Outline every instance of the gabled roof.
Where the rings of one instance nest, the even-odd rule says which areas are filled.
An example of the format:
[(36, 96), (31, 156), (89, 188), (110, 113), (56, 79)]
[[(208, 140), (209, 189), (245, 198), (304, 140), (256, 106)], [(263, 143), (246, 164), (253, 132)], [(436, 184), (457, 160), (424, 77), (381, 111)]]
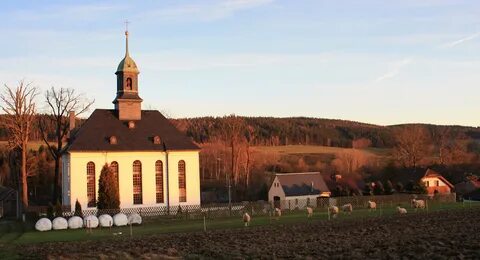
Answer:
[[(128, 121), (122, 121), (118, 119), (116, 110), (96, 109), (78, 130), (73, 132), (67, 151), (162, 151), (166, 148), (168, 150), (199, 150), (199, 147), (193, 143), (190, 139), (174, 127), (169, 120), (162, 115), (159, 111), (151, 110), (142, 110), (141, 115), (141, 120), (136, 120), (134, 128), (128, 128)], [(109, 139), (111, 136), (115, 136), (117, 140), (117, 144), (110, 144)], [(161, 144), (156, 144), (152, 141), (155, 136), (159, 136), (161, 140)]]
[(429, 177), (436, 177), (441, 180), (448, 186), (451, 188), (455, 187), (439, 173), (433, 170), (429, 169), (428, 168), (425, 174), (422, 178)]
[(323, 178), (319, 172), (308, 172), (306, 173), (280, 173), (275, 175), (278, 179), (283, 189), (286, 196), (295, 196), (314, 195), (318, 195), (324, 192), (329, 192), (329, 189), (327, 187)]

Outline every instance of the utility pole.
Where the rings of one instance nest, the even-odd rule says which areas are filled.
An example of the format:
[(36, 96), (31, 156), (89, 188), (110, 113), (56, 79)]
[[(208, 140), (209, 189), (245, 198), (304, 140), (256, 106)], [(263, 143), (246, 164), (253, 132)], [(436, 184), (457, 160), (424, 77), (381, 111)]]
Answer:
[(231, 199), (231, 176), (229, 176), (228, 181), (228, 195), (229, 211), (230, 217), (232, 212)]

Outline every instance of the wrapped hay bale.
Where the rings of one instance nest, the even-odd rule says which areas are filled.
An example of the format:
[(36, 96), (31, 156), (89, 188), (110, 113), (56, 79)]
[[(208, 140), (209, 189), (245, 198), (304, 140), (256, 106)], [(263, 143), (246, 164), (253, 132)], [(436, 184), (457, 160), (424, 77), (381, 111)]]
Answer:
[(128, 219), (126, 215), (122, 213), (115, 214), (113, 218), (115, 226), (126, 226), (128, 223)]
[(68, 221), (68, 228), (71, 229), (78, 229), (83, 227), (83, 221), (81, 217), (77, 216), (72, 216)]
[(39, 231), (48, 231), (52, 229), (52, 222), (47, 218), (42, 218), (38, 220), (35, 225), (35, 229)]
[(106, 214), (104, 214), (98, 217), (100, 224), (101, 227), (111, 227), (113, 224), (113, 219), (110, 215)]
[(68, 223), (66, 219), (62, 217), (56, 217), (52, 222), (53, 231), (54, 230), (60, 230), (67, 229), (68, 227)]
[(128, 219), (128, 223), (131, 224), (139, 224), (139, 226), (142, 222), (142, 218), (139, 214), (135, 213), (133, 213), (129, 215)]
[(93, 215), (91, 215), (84, 218), (84, 226), (87, 228), (94, 228), (98, 227), (99, 223), (99, 221), (97, 217)]

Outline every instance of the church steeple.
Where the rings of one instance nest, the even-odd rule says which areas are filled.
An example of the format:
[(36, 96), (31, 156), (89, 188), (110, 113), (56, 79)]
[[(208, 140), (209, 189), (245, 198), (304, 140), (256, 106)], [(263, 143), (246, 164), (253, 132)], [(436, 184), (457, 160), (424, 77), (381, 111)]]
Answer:
[(117, 92), (116, 97), (113, 103), (118, 114), (120, 120), (141, 120), (141, 102), (143, 101), (138, 94), (138, 77), (139, 71), (135, 62), (129, 55), (128, 35), (128, 26), (125, 32), (126, 40), (126, 47), (125, 56), (119, 64), (115, 73), (117, 76)]

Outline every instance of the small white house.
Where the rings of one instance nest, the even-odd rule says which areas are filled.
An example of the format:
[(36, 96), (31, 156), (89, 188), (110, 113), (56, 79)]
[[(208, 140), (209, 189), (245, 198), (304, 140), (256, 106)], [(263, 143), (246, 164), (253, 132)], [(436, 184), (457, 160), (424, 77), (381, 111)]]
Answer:
[(316, 206), (318, 197), (330, 197), (331, 194), (323, 178), (319, 172), (306, 172), (304, 173), (283, 173), (275, 174), (275, 177), (269, 190), (268, 197), (270, 203), (279, 208), (284, 209), (301, 209), (307, 206)]

